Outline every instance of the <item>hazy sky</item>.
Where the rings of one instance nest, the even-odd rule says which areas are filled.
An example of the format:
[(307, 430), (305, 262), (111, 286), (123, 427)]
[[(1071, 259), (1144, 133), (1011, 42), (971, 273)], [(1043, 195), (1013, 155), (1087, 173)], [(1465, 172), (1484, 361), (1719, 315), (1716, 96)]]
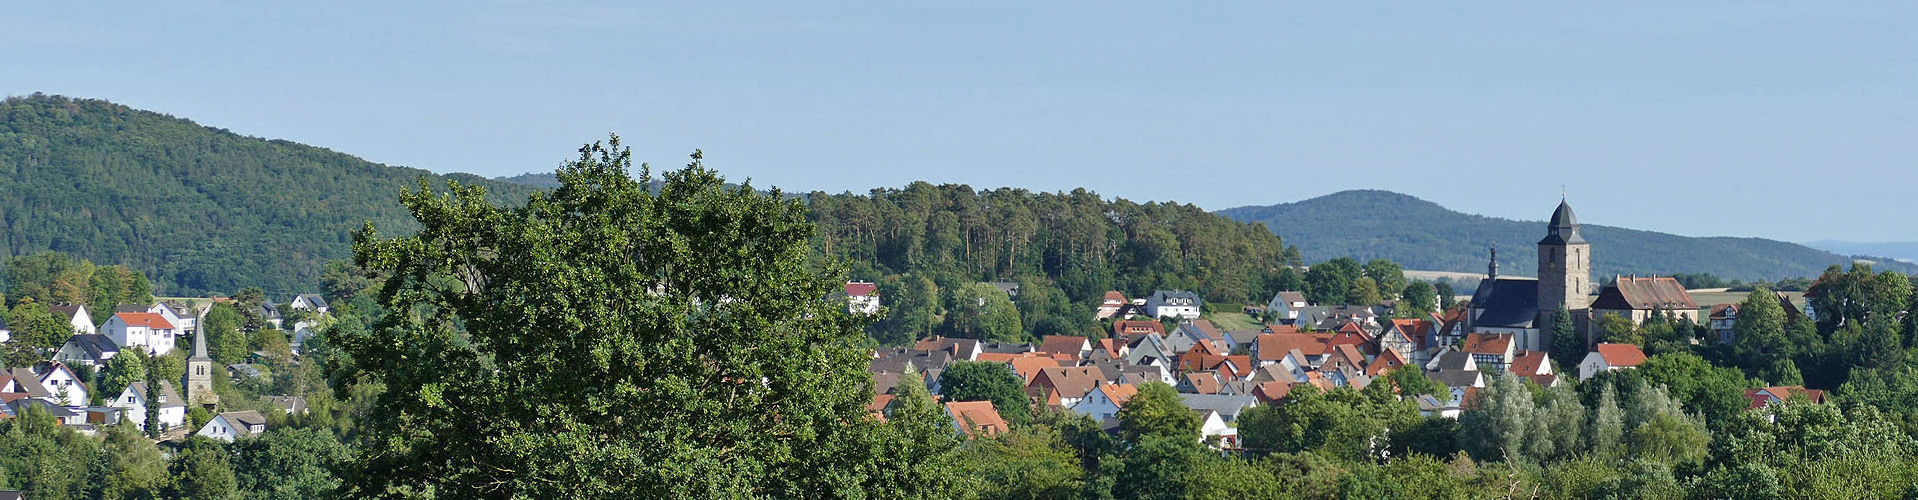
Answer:
[(1918, 240), (1918, 196), (1918, 2), (1472, 2), (918, 2), (629, 5), (617, 2), (183, 2), (9, 2), (0, 6), (0, 94), (41, 92), (106, 99), (244, 133), (328, 147), (383, 163), (494, 176), (553, 169), (584, 142), (616, 132), (655, 166), (677, 166), (696, 147), (729, 178), (795, 190), (862, 191), (920, 180), (1058, 191), (1083, 186), (1109, 196), (1188, 202), (1210, 209), (1289, 202), (1351, 188), (1403, 191), (1466, 212), (1542, 221), (1565, 185), (1582, 221), (1696, 235), (1758, 236), (1783, 239)]

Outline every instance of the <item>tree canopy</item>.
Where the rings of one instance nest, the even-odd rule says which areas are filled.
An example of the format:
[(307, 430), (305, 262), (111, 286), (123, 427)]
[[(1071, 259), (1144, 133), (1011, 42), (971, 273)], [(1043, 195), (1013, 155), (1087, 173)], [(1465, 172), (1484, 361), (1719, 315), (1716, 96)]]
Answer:
[(870, 381), (864, 373), (867, 356), (856, 347), (865, 318), (850, 315), (830, 294), (841, 286), (841, 274), (813, 267), (807, 243), (814, 231), (802, 203), (742, 187), (729, 189), (697, 160), (666, 175), (658, 194), (649, 191), (650, 167), (630, 177), (631, 155), (615, 139), (587, 146), (558, 173), (562, 186), (511, 209), (487, 201), (485, 188), (452, 183), (444, 196), (424, 185), (401, 196), (423, 229), (414, 235), (383, 240), (371, 226), (355, 238), (358, 264), (390, 274), (380, 292), (387, 312), (363, 338), (339, 338), (365, 378), (385, 384), (363, 425), (372, 443), (361, 451), (345, 490), (354, 496), (404, 496), (426, 491), (453, 497), (767, 498), (856, 496), (866, 484), (889, 478), (887, 470), (918, 465), (878, 460), (869, 446), (881, 427), (866, 417)]

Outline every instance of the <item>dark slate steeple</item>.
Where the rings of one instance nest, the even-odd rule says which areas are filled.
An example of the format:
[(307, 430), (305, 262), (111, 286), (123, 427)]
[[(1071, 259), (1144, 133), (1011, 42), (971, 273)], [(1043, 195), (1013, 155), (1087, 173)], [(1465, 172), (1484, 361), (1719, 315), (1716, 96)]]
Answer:
[(1562, 200), (1560, 204), (1554, 212), (1548, 226), (1548, 235), (1538, 243), (1542, 245), (1555, 245), (1578, 244), (1586, 243), (1579, 231), (1580, 226), (1572, 209), (1566, 201)]

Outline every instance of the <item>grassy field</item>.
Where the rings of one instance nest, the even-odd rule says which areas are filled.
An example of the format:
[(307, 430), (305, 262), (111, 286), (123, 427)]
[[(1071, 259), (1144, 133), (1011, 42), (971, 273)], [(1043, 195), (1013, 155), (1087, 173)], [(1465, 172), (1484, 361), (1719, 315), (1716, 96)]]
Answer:
[(1248, 315), (1240, 312), (1221, 312), (1209, 314), (1206, 318), (1213, 322), (1216, 326), (1225, 331), (1248, 330), (1263, 328), (1263, 325)]
[[(1750, 292), (1732, 292), (1721, 289), (1701, 289), (1687, 291), (1697, 303), (1703, 308), (1721, 304), (1734, 304), (1742, 301), (1748, 296)], [(1793, 303), (1801, 307), (1806, 303), (1802, 292), (1784, 292)]]

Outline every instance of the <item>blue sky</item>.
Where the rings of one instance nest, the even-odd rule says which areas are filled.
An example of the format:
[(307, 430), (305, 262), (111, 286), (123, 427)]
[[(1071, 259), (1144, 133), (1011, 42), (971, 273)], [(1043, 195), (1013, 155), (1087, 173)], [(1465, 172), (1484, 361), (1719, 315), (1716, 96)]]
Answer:
[(1406, 192), (1465, 212), (1534, 220), (1548, 216), (1564, 184), (1583, 221), (1694, 235), (1758, 236), (1781, 239), (1918, 240), (1910, 215), (1918, 209), (1918, 43), (1918, 3), (1613, 2), (1571, 5), (1555, 2), (918, 2), (630, 5), (623, 2), (315, 2), (266, 6), (186, 1), (136, 3), (110, 8), (66, 2), (12, 2), (0, 7), (0, 94), (43, 92), (111, 100), (245, 133), (327, 147), (384, 163), (492, 176), (553, 169), (581, 144), (617, 131), (644, 161), (675, 167), (696, 147), (729, 178), (795, 190), (856, 191), (922, 180), (1052, 190), (1086, 187), (1111, 197), (1188, 202), (1210, 209), (1289, 202), (1347, 189), (1374, 188)]

